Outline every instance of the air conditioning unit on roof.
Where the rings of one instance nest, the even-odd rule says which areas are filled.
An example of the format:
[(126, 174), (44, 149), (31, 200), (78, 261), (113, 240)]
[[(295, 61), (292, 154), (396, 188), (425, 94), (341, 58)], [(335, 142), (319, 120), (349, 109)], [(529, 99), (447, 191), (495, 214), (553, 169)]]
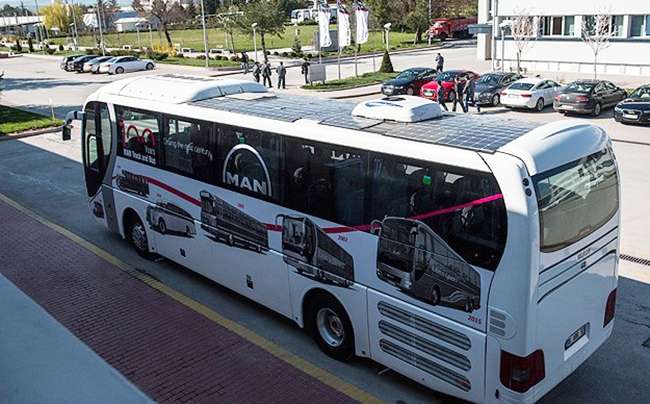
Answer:
[(392, 96), (363, 102), (359, 103), (352, 111), (353, 116), (371, 119), (393, 121), (407, 123), (413, 123), (438, 118), (443, 115), (440, 105), (436, 102), (419, 97), (411, 96)]

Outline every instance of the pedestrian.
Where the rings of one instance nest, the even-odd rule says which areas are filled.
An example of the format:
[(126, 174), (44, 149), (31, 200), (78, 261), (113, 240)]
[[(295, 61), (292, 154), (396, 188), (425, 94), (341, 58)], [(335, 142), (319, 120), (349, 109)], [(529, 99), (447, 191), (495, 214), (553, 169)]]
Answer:
[(276, 69), (276, 72), (278, 76), (278, 89), (283, 88), (281, 89), (286, 89), (286, 68), (283, 63), (282, 60), (279, 65)]
[(474, 76), (471, 76), (467, 78), (464, 88), (465, 96), (465, 104), (464, 111), (466, 114), (469, 110), (469, 106), (472, 105), (476, 107), (478, 113), (480, 113), (480, 106), (475, 98), (476, 80)]
[(257, 61), (255, 61), (253, 68), (252, 73), (256, 82), (259, 83), (260, 81), (260, 77), (262, 72), (262, 68), (261, 64)]
[(441, 80), (438, 80), (437, 83), (438, 87), (437, 92), (437, 101), (440, 105), (445, 111), (448, 111), (445, 101), (446, 94)]
[(437, 55), (435, 59), (436, 63), (436, 69), (438, 73), (442, 73), (443, 72), (444, 64), (444, 57), (440, 54), (442, 53), (437, 53)]
[(456, 111), (457, 106), (459, 103), (461, 108), (465, 113), (464, 94), (465, 85), (460, 76), (456, 76), (454, 80), (454, 88), (455, 96), (452, 109), (453, 112), (457, 112)]
[(244, 74), (248, 74), (249, 72), (249, 58), (246, 52), (242, 52), (241, 61), (242, 69), (244, 70)]
[(271, 79), (272, 71), (271, 65), (269, 61), (266, 61), (262, 69), (263, 85), (266, 86), (268, 81), (268, 87), (270, 88), (274, 87), (272, 85)]
[(305, 84), (309, 84), (309, 72), (310, 64), (307, 59), (306, 57), (301, 65), (301, 73), (303, 74), (305, 82)]

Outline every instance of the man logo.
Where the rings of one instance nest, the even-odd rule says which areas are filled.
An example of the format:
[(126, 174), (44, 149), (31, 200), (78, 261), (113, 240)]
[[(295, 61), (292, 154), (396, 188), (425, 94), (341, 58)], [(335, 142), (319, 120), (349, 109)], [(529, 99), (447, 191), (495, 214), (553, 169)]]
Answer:
[(222, 179), (224, 183), (233, 186), (270, 197), (272, 196), (272, 190), (269, 172), (260, 154), (254, 148), (249, 145), (243, 144), (238, 144), (229, 151), (225, 159)]

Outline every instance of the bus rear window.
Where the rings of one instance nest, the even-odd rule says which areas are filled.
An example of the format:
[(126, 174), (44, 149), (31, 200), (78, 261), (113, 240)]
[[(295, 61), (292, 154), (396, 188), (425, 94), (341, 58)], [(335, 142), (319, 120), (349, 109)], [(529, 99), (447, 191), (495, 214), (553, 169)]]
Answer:
[(618, 209), (618, 179), (613, 155), (608, 148), (547, 172), (533, 176), (538, 201), (540, 221), (540, 243), (542, 252), (553, 252), (566, 247), (590, 235), (612, 218)]

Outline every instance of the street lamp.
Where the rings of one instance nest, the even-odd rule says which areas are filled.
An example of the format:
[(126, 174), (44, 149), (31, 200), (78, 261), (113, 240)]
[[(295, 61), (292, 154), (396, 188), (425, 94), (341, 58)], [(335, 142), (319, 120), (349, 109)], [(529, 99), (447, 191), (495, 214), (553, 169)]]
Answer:
[(204, 44), (205, 60), (205, 65), (206, 69), (209, 69), (209, 63), (208, 44), (206, 27), (205, 14), (204, 4), (204, 0), (201, 0), (201, 8), (202, 20), (203, 40)]
[(505, 71), (504, 64), (504, 58), (505, 42), (504, 37), (505, 39), (505, 30), (512, 27), (512, 21), (510, 20), (506, 20), (499, 24), (499, 26), (501, 33), (501, 61), (500, 63), (501, 67), (501, 71)]
[(258, 25), (258, 23), (253, 23), (251, 26), (251, 27), (253, 31), (254, 51), (255, 55), (255, 61), (257, 62), (258, 60), (258, 56), (256, 40), (256, 29)]
[(389, 36), (390, 29), (392, 25), (391, 23), (386, 23), (384, 26), (385, 33), (386, 47), (386, 51), (388, 52), (390, 51), (390, 47)]

